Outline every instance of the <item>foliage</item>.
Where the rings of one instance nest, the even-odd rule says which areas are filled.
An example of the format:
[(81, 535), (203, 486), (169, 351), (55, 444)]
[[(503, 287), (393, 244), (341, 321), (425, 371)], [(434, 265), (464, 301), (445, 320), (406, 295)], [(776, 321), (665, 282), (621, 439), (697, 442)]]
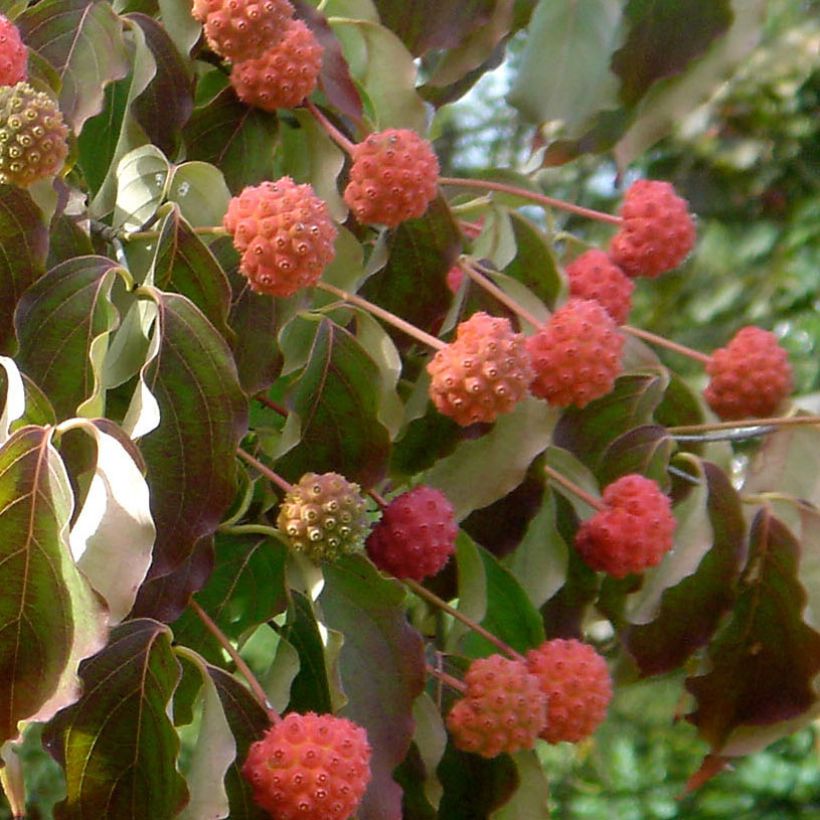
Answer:
[[(319, 86), (308, 105), (270, 113), (245, 106), (232, 91), (228, 67), (206, 44), (188, 2), (43, 1), (5, 5), (29, 49), (29, 81), (55, 98), (72, 135), (64, 172), (23, 189), (0, 185), (0, 363), (5, 394), (0, 425), (0, 641), (3, 783), (10, 805), (46, 817), (261, 817), (240, 770), (249, 747), (282, 710), (337, 712), (364, 726), (375, 754), (359, 818), (520, 818), (545, 816), (550, 768), (568, 767), (574, 753), (562, 747), (480, 760), (449, 743), (443, 722), (454, 693), (441, 685), (502, 645), (513, 656), (554, 637), (587, 638), (607, 657), (617, 689), (670, 672), (705, 757), (700, 781), (724, 764), (805, 728), (819, 711), (817, 430), (784, 426), (752, 451), (745, 484), (732, 482), (729, 444), (680, 438), (673, 428), (710, 419), (700, 394), (633, 334), (614, 390), (580, 409), (552, 407), (530, 396), (495, 422), (461, 426), (432, 409), (426, 363), (465, 317), (485, 309), (530, 334), (566, 299), (565, 264), (581, 243), (602, 240), (615, 217), (597, 213), (608, 228), (586, 231), (580, 218), (531, 208), (558, 164), (608, 150), (625, 168), (701, 102), (750, 50), (761, 29), (765, 3), (585, 0), (581, 3), (365, 0), (293, 3), (325, 49)], [(510, 99), (522, 117), (541, 124), (535, 152), (521, 167), (480, 169), (498, 191), (470, 196), (444, 183), (425, 214), (389, 230), (358, 224), (344, 205), (350, 143), (390, 127), (446, 135), (450, 106), (499, 62), (514, 37), (526, 38)], [(283, 492), (306, 473), (338, 472), (370, 494), (365, 516), (375, 523), (382, 502), (412, 485), (431, 484), (451, 500), (460, 529), (451, 566), (421, 587), (380, 573), (362, 549), (320, 566), (293, 551), (276, 524)], [(251, 290), (222, 221), (230, 200), (245, 188), (285, 175), (312, 185), (338, 226), (334, 258), (316, 286), (282, 299)], [(677, 523), (676, 547), (654, 570), (617, 580), (592, 572), (571, 545), (599, 490), (632, 471), (651, 476), (672, 499)], [(806, 198), (788, 213), (793, 258), (808, 266), (816, 192), (800, 185), (801, 153), (816, 139), (797, 116), (788, 167), (773, 156), (764, 191)], [(700, 253), (687, 269), (644, 288), (642, 317), (653, 299), (669, 313), (670, 336), (686, 337), (694, 308), (668, 311), (669, 292), (697, 281)], [(816, 98), (816, 76), (775, 99), (807, 112)], [(708, 214), (718, 195), (685, 188), (703, 215), (702, 243), (716, 242)], [(644, 162), (660, 176), (679, 177), (667, 142)], [(792, 308), (809, 298), (807, 268), (797, 268), (802, 289), (777, 289)], [(452, 293), (445, 277), (459, 257), (469, 276)], [(697, 160), (711, 171), (726, 165), (713, 144)], [(770, 212), (746, 211), (765, 239)], [(442, 168), (458, 165), (440, 141)], [(572, 802), (559, 783), (549, 800)]]

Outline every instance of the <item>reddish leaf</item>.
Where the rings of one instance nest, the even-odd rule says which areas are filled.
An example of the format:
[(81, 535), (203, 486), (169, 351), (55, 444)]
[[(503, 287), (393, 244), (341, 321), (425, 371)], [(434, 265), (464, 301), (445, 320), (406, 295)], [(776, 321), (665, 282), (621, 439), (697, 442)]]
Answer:
[(656, 425), (643, 425), (615, 438), (604, 451), (600, 459), (596, 475), (602, 487), (622, 476), (631, 473), (640, 473), (658, 482), (663, 489), (667, 489), (669, 482), (667, 470), (671, 456), (675, 448), (675, 443), (664, 427)]
[(694, 724), (716, 753), (722, 750), (735, 730), (745, 727), (764, 726), (794, 718), (806, 712), (818, 700), (811, 683), (820, 670), (820, 634), (803, 622), (803, 612), (808, 598), (797, 578), (800, 545), (783, 523), (764, 508), (755, 516), (750, 535), (750, 556), (742, 581), (742, 588), (731, 620), (710, 647), (709, 656), (711, 667), (706, 674), (687, 679), (687, 689), (697, 698), (697, 709), (686, 718)]

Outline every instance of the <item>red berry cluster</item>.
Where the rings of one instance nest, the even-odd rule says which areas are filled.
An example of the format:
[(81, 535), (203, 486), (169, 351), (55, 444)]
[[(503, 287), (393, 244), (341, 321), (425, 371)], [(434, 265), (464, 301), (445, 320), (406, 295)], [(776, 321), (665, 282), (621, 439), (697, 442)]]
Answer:
[(311, 186), (306, 184), (298, 185), (288, 176), (273, 182), (264, 182), (257, 186), (247, 187), (238, 196), (231, 199), (223, 221), (224, 226), (233, 237), (234, 245), (241, 254), (240, 272), (248, 278), (250, 286), (254, 291), (279, 296), (288, 296), (305, 287), (315, 284), (334, 255), (334, 243), (337, 232), (325, 202), (316, 196)]
[(21, 38), (19, 30), (16, 25), (7, 19), (4, 15), (0, 14), (0, 86), (12, 86), (27, 79), (28, 74), (27, 70), (28, 52), (26, 47)]
[(617, 325), (625, 323), (631, 309), (631, 298), (634, 287), (634, 283), (611, 259), (605, 252), (598, 249), (590, 249), (574, 260), (566, 269), (569, 285), (570, 296), (595, 301), (603, 306)]
[(524, 663), (494, 655), (472, 662), (465, 676), (466, 695), (453, 706), (447, 718), (447, 725), (458, 748), (490, 758), (532, 747), (546, 722), (547, 697), (541, 689), (539, 679), (529, 671)]
[(371, 776), (370, 764), (371, 750), (365, 729), (344, 718), (310, 712), (304, 714), (291, 713), (271, 727), (260, 740), (252, 744), (242, 769), (243, 774), (252, 786), (255, 802), (277, 820), (345, 820), (353, 815), (363, 796)]
[(637, 474), (630, 474), (620, 478), (606, 487), (603, 494), (605, 508), (582, 523), (576, 534), (575, 545), (584, 561), (593, 569), (603, 571), (617, 578), (655, 566), (672, 547), (676, 523), (671, 511), (671, 502), (654, 481)]

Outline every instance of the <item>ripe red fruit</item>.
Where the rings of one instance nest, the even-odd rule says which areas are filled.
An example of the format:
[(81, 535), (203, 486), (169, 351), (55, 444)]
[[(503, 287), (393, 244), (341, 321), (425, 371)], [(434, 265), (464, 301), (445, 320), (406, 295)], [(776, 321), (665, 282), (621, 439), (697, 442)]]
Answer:
[(252, 785), (255, 802), (277, 820), (344, 820), (352, 816), (361, 800), (371, 776), (370, 764), (371, 750), (365, 729), (344, 718), (310, 712), (304, 714), (290, 713), (267, 731), (262, 739), (252, 744), (242, 769), (243, 775)]
[(653, 278), (678, 266), (689, 253), (694, 245), (696, 235), (694, 223), (688, 211), (688, 203), (676, 194), (673, 186), (668, 182), (640, 180), (631, 185), (627, 191), (621, 208), (622, 226), (612, 240), (609, 251), (612, 260), (629, 276), (643, 276)]
[(634, 283), (610, 258), (606, 253), (598, 249), (591, 249), (582, 254), (566, 267), (566, 271), (569, 281), (570, 296), (597, 301), (604, 307), (616, 323), (620, 325), (626, 321), (631, 308), (631, 298), (634, 287)]
[(2, 14), (0, 14), (0, 86), (6, 85), (12, 86), (27, 79), (27, 62), (28, 54), (27, 49), (21, 38), (18, 28)]
[(289, 0), (193, 0), (192, 16), (204, 25), (205, 38), (209, 46), (215, 53), (232, 62), (258, 58), (281, 39), (288, 22), (295, 12)]
[(454, 294), (457, 294), (463, 282), (465, 274), (462, 268), (457, 265), (453, 265), (448, 271), (446, 275), (446, 281), (448, 289)]
[(373, 563), (380, 569), (400, 579), (408, 578), (420, 581), (439, 572), (453, 554), (458, 530), (454, 518), (454, 510), (446, 496), (438, 490), (428, 486), (421, 485), (394, 498), (384, 511), (381, 519), (371, 532), (366, 542), (366, 549)]
[(545, 399), (552, 405), (563, 406), (574, 405), (581, 408), (593, 400), (609, 393), (622, 369), (621, 356), (624, 339), (608, 312), (597, 301), (575, 298), (571, 298), (564, 306), (555, 311), (546, 325), (527, 340), (527, 348), (535, 373), (530, 389), (533, 395)]
[(575, 545), (585, 563), (593, 569), (604, 571), (617, 578), (655, 566), (672, 547), (676, 523), (671, 511), (671, 502), (654, 481), (637, 474), (628, 474), (605, 487), (603, 499), (606, 508), (582, 523), (576, 534)]
[(431, 376), (430, 396), (437, 409), (463, 426), (479, 422), (492, 422), (499, 415), (510, 411), (525, 395), (533, 374), (527, 355), (524, 335), (513, 332), (509, 320), (490, 316), (483, 312), (478, 312), (458, 326), (455, 341), (438, 351), (426, 367)]
[(605, 717), (612, 694), (612, 683), (605, 660), (589, 645), (576, 640), (554, 639), (527, 653), (527, 666), (530, 672), (538, 677), (541, 690), (547, 697), (547, 715), (546, 726), (539, 736), (552, 744), (562, 741), (577, 742), (593, 734)]
[(334, 243), (337, 232), (325, 202), (316, 196), (309, 184), (298, 185), (288, 176), (273, 182), (264, 182), (254, 187), (246, 187), (238, 196), (231, 199), (223, 221), (224, 226), (233, 237), (234, 245), (241, 254), (240, 272), (248, 278), (250, 287), (256, 292), (279, 296), (288, 296), (316, 282), (334, 255)]
[(300, 20), (292, 20), (287, 26), (284, 35), (278, 44), (268, 50), (260, 57), (235, 64), (231, 70), (230, 80), (239, 98), (245, 103), (271, 112), (281, 108), (291, 108), (297, 106), (315, 89), (321, 68), (323, 48), (307, 25)]
[(749, 417), (764, 417), (772, 415), (780, 403), (792, 391), (792, 373), (785, 350), (779, 345), (773, 333), (754, 326), (748, 326), (741, 329), (726, 346), (715, 351), (706, 367), (710, 381), (704, 393), (705, 399), (714, 412), (722, 419), (733, 420)]
[(447, 717), (447, 724), (457, 748), (491, 758), (505, 752), (512, 753), (521, 749), (532, 748), (538, 735), (544, 728), (547, 709), (547, 699), (536, 676), (530, 673), (524, 663), (493, 655), (473, 662), (465, 675), (466, 695), (454, 705)]
[(344, 193), (344, 199), (361, 224), (382, 224), (392, 228), (409, 219), (422, 216), (436, 195), (439, 164), (430, 142), (409, 129), (390, 129), (372, 134), (353, 148), (349, 182)]

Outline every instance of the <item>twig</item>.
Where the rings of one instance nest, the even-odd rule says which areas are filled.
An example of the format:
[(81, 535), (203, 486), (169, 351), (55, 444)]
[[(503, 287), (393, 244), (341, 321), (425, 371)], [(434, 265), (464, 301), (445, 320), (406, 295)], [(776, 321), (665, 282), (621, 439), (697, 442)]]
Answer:
[(820, 416), (812, 415), (803, 416), (758, 418), (742, 420), (707, 423), (696, 425), (685, 425), (669, 427), (667, 431), (671, 434), (685, 434), (737, 429), (748, 427), (779, 427), (820, 425)]
[(286, 493), (290, 493), (293, 489), (292, 485), (249, 453), (240, 447), (237, 451), (238, 456), (252, 466), (269, 480)]
[(308, 99), (305, 102), (306, 107), (332, 140), (349, 155), (352, 155), (355, 145), (335, 126), (330, 121), (313, 102)]
[(711, 357), (708, 355), (655, 334), (651, 332), (628, 325), (622, 325), (621, 328), (626, 333), (655, 345), (663, 347), (678, 353), (705, 365), (711, 361)]
[(463, 682), (456, 678), (441, 670), (437, 669), (429, 664), (426, 664), (426, 669), (429, 674), (447, 685), (451, 688), (463, 694), (467, 692), (467, 687)]
[(560, 484), (570, 492), (593, 508), (599, 511), (603, 511), (607, 508), (602, 500), (593, 496), (577, 484), (569, 479), (553, 468), (545, 464), (544, 469), (545, 473), (556, 482)]
[(479, 286), (491, 294), (494, 298), (537, 330), (544, 324), (518, 302), (507, 294), (488, 278), (489, 271), (479, 264), (461, 257), (458, 262), (459, 267)]

